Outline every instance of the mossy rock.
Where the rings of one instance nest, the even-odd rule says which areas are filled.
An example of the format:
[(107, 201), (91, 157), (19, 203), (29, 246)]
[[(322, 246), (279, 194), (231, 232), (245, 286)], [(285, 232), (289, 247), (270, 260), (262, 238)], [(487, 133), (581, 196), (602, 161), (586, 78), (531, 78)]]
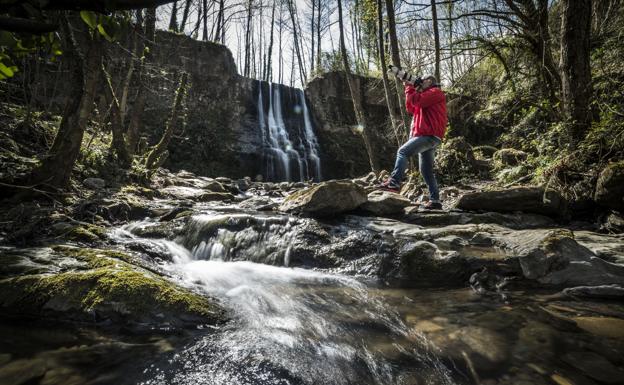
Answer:
[(73, 240), (79, 242), (91, 243), (100, 241), (106, 238), (106, 231), (103, 227), (95, 225), (78, 225), (71, 229), (66, 235), (66, 239)]
[(225, 322), (225, 313), (213, 300), (177, 286), (162, 277), (127, 263), (133, 258), (125, 253), (114, 251), (57, 246), (53, 248), (59, 257), (71, 257), (84, 263), (84, 269), (76, 269), (53, 274), (36, 274), (9, 278), (0, 280), (0, 307), (5, 314), (13, 316), (43, 317), (68, 321), (93, 321), (100, 323), (126, 324), (137, 327), (185, 327), (200, 324), (212, 324)]
[(516, 166), (523, 162), (527, 160), (528, 154), (523, 151), (518, 150), (511, 148), (503, 148), (505, 149), (498, 150), (493, 156), (494, 161), (497, 168), (511, 167)]

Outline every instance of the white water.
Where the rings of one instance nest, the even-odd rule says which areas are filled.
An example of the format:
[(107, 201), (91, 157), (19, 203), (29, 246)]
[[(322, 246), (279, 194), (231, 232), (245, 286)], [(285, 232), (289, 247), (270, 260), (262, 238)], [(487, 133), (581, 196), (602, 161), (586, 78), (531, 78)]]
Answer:
[[(298, 151), (293, 145), (286, 126), (282, 109), (283, 103), (279, 84), (268, 83), (269, 91), (269, 98), (268, 111), (265, 112), (262, 91), (264, 82), (260, 82), (258, 89), (258, 119), (262, 135), (265, 154), (265, 163), (264, 168), (265, 176), (270, 180), (280, 180), (291, 181), (295, 179), (303, 181), (313, 177), (317, 181), (321, 179), (319, 150), (318, 142), (314, 133), (310, 113), (305, 100), (305, 96), (302, 90), (297, 91), (300, 106), (295, 106), (293, 113), (303, 113), (303, 134), (300, 139), (301, 143)], [(291, 168), (297, 167), (296, 171)]]
[[(367, 286), (355, 278), (311, 270), (273, 266), (244, 261), (227, 262), (220, 259), (229, 255), (233, 245), (244, 246), (252, 242), (257, 249), (252, 254), (267, 252), (274, 244), (287, 249), (290, 222), (278, 216), (254, 217), (244, 214), (193, 216), (179, 241), (187, 246), (172, 241), (140, 239), (127, 231), (142, 224), (130, 225), (116, 233), (116, 237), (163, 245), (172, 255), (172, 262), (163, 266), (183, 285), (217, 299), (230, 311), (232, 322), (203, 334), (175, 354), (166, 362), (157, 363), (145, 372), (144, 384), (280, 385), (285, 384), (318, 385), (383, 384), (453, 384), (449, 372), (406, 327), (397, 314), (371, 295)], [(243, 238), (229, 238), (245, 232)], [(241, 230), (241, 223), (250, 226)]]

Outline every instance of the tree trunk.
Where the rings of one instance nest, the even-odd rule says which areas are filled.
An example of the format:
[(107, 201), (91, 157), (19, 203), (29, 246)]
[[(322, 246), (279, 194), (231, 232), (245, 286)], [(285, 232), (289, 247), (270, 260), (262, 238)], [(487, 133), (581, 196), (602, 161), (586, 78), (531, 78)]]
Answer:
[(208, 9), (207, 0), (202, 0), (203, 8), (203, 29), (202, 40), (204, 41), (208, 41), (208, 34), (207, 21), (207, 17)]
[(338, 9), (339, 15), (338, 19), (339, 23), (339, 32), (341, 56), (349, 89), (351, 94), (356, 119), (359, 127), (362, 131), (362, 136), (368, 156), (371, 170), (376, 173), (379, 171), (372, 144), (370, 137), (369, 129), (366, 124), (365, 117), (361, 102), (361, 94), (359, 89), (356, 89), (354, 80), (352, 78), (344, 38), (344, 33), (342, 9), (341, 5), (342, 1), (338, 0)]
[(190, 6), (192, 2), (192, 0), (186, 0), (185, 7), (183, 13), (182, 22), (181, 20), (180, 27), (180, 32), (184, 32), (185, 30), (189, 14), (190, 8)]
[(161, 139), (155, 147), (149, 153), (146, 160), (146, 168), (152, 170), (160, 166), (168, 155), (168, 151), (167, 148), (175, 130), (177, 123), (178, 117), (184, 98), (186, 90), (186, 85), (188, 78), (188, 73), (183, 72), (181, 76), (178, 88), (175, 95), (174, 101), (168, 122), (164, 133)]
[(397, 116), (397, 101), (393, 93), (390, 89), (389, 80), (385, 69), (387, 68), (386, 63), (384, 41), (383, 12), (383, 8), (381, 0), (377, 0), (378, 31), (378, 43), (379, 59), (382, 70), (382, 77), (386, 99), (392, 126), (398, 146), (401, 146), (401, 140), (399, 134), (398, 122), (400, 121), (400, 116)]
[[(401, 67), (401, 63), (399, 49), (398, 40), (396, 30), (396, 24), (393, 0), (386, 0), (386, 8), (388, 19), (388, 28), (390, 44), (390, 48), (392, 60), (392, 64), (398, 67)], [(410, 127), (409, 122), (409, 118), (405, 109), (404, 90), (403, 83), (395, 77), (396, 96), (401, 109), (401, 116), (404, 128), (403, 135), (406, 139), (409, 135)]]
[(591, 0), (562, 0), (561, 29), (561, 70), (562, 110), (567, 121), (571, 145), (575, 146), (583, 139), (591, 123), (590, 99), (592, 94), (590, 59), (591, 7)]
[[(311, 28), (310, 33), (311, 40), (311, 44), (310, 67), (311, 65), (310, 71), (311, 75), (314, 71), (315, 63), (314, 57), (315, 53), (315, 8), (316, 0), (312, 0), (312, 11), (310, 23)], [(320, 45), (320, 40), (319, 43)]]
[(435, 76), (438, 82), (441, 82), (440, 73), (440, 43), (438, 25), (436, 2), (435, 0), (431, 0), (432, 15), (432, 19), (434, 35), (435, 59)]
[(316, 67), (320, 69), (321, 65), (321, 27), (322, 5), (322, 0), (318, 0), (317, 24), (317, 28), (316, 32), (317, 34), (317, 63)]
[(105, 91), (111, 103), (111, 128), (113, 137), (110, 147), (110, 153), (114, 155), (121, 166), (127, 169), (131, 164), (132, 160), (127, 148), (126, 141), (124, 135), (124, 123), (121, 113), (120, 104), (115, 94), (110, 75), (109, 75), (102, 63), (102, 71), (105, 77)]
[(146, 10), (145, 25), (144, 29), (146, 39), (143, 47), (144, 56), (139, 63), (137, 71), (138, 78), (140, 79), (139, 88), (134, 104), (132, 112), (129, 119), (127, 131), (127, 148), (130, 155), (134, 155), (137, 151), (139, 140), (139, 131), (141, 119), (144, 111), (148, 89), (146, 85), (147, 81), (146, 77), (147, 73), (145, 69), (146, 62), (150, 62), (152, 55), (152, 50), (155, 40), (156, 8), (151, 8)]
[(177, 11), (178, 13), (177, 5), (177, 1), (174, 1), (172, 6), (172, 10), (169, 25), (169, 30), (176, 32), (178, 32), (177, 17)]
[(221, 41), (222, 28), (224, 12), (224, 0), (220, 0), (219, 4), (219, 8), (216, 25), (216, 30), (214, 38), (215, 41)]
[(244, 77), (248, 77), (250, 73), (250, 36), (251, 30), (252, 8), (252, 0), (248, 0), (248, 9), (246, 26), (245, 35), (245, 39), (244, 62)]
[(271, 81), (272, 77), (272, 53), (274, 37), (274, 27), (275, 5), (275, 0), (274, 0), (273, 4), (271, 22), (271, 27), (270, 38), (267, 56), (267, 65), (265, 77), (264, 76), (265, 81)]
[(305, 65), (303, 61), (299, 44), (298, 30), (300, 29), (297, 22), (296, 17), (296, 9), (293, 4), (292, 0), (287, 0), (289, 12), (290, 13), (293, 29), (293, 42), (299, 66), (299, 70), (302, 84), (305, 84), (307, 77), (305, 69)]
[(93, 108), (99, 77), (101, 71), (100, 67), (102, 56), (101, 43), (96, 33), (86, 48), (86, 55), (83, 57), (73, 35), (72, 28), (67, 19), (63, 17), (63, 31), (68, 40), (67, 48), (64, 50), (68, 60), (71, 64), (70, 96), (64, 110), (60, 126), (50, 150), (39, 166), (31, 173), (30, 184), (35, 185), (42, 185), (53, 189), (63, 189), (68, 187), (75, 161), (79, 157), (84, 132)]

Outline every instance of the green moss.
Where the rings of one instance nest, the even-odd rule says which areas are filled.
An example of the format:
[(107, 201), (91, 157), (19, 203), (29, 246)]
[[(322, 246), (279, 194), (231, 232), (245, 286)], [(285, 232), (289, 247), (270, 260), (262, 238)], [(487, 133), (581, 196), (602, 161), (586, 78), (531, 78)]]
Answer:
[(89, 269), (50, 275), (28, 275), (0, 281), (0, 306), (21, 314), (25, 313), (36, 314), (44, 310), (61, 311), (67, 318), (90, 318), (94, 313), (103, 318), (120, 317), (134, 321), (145, 323), (165, 321), (174, 324), (179, 321), (181, 315), (186, 319), (189, 315), (207, 322), (222, 322), (224, 318), (223, 311), (208, 298), (201, 296), (179, 287), (163, 278), (151, 273), (137, 268), (123, 261), (130, 258), (122, 252), (55, 246), (54, 251), (87, 263)]
[(540, 243), (540, 247), (547, 252), (551, 252), (556, 250), (557, 246), (561, 241), (566, 239), (570, 239), (574, 240), (574, 235), (571, 230), (563, 229), (558, 229), (550, 232)]
[(103, 227), (95, 225), (79, 225), (70, 230), (66, 235), (67, 239), (82, 242), (96, 242), (106, 238), (106, 231)]

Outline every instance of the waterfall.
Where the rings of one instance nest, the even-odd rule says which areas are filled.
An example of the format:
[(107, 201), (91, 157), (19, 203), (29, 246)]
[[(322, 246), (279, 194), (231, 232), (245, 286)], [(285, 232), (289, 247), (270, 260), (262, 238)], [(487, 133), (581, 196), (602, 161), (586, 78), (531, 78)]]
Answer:
[(319, 147), (318, 142), (313, 130), (312, 122), (305, 98), (305, 94), (303, 90), (299, 90), (299, 94), (302, 106), (304, 118), (304, 126), (305, 138), (307, 143), (306, 150), (306, 158), (312, 161), (315, 180), (320, 181), (322, 177), (321, 173), (319, 151)]
[[(285, 120), (283, 112), (283, 105), (281, 87), (272, 83), (268, 83), (268, 109), (265, 113), (265, 106), (263, 96), (263, 86), (266, 82), (259, 82), (258, 93), (258, 120), (263, 142), (263, 175), (267, 180), (276, 181), (304, 181), (312, 178), (317, 181), (321, 180), (319, 149), (318, 142), (314, 132), (309, 110), (306, 103), (303, 90), (297, 90), (297, 103), (294, 107), (292, 113), (302, 115), (293, 117), (289, 114)], [(298, 139), (299, 145), (295, 147), (290, 137), (288, 128), (295, 133), (294, 128), (298, 128), (299, 138), (292, 139)], [(300, 122), (297, 127), (287, 127), (286, 123)]]

